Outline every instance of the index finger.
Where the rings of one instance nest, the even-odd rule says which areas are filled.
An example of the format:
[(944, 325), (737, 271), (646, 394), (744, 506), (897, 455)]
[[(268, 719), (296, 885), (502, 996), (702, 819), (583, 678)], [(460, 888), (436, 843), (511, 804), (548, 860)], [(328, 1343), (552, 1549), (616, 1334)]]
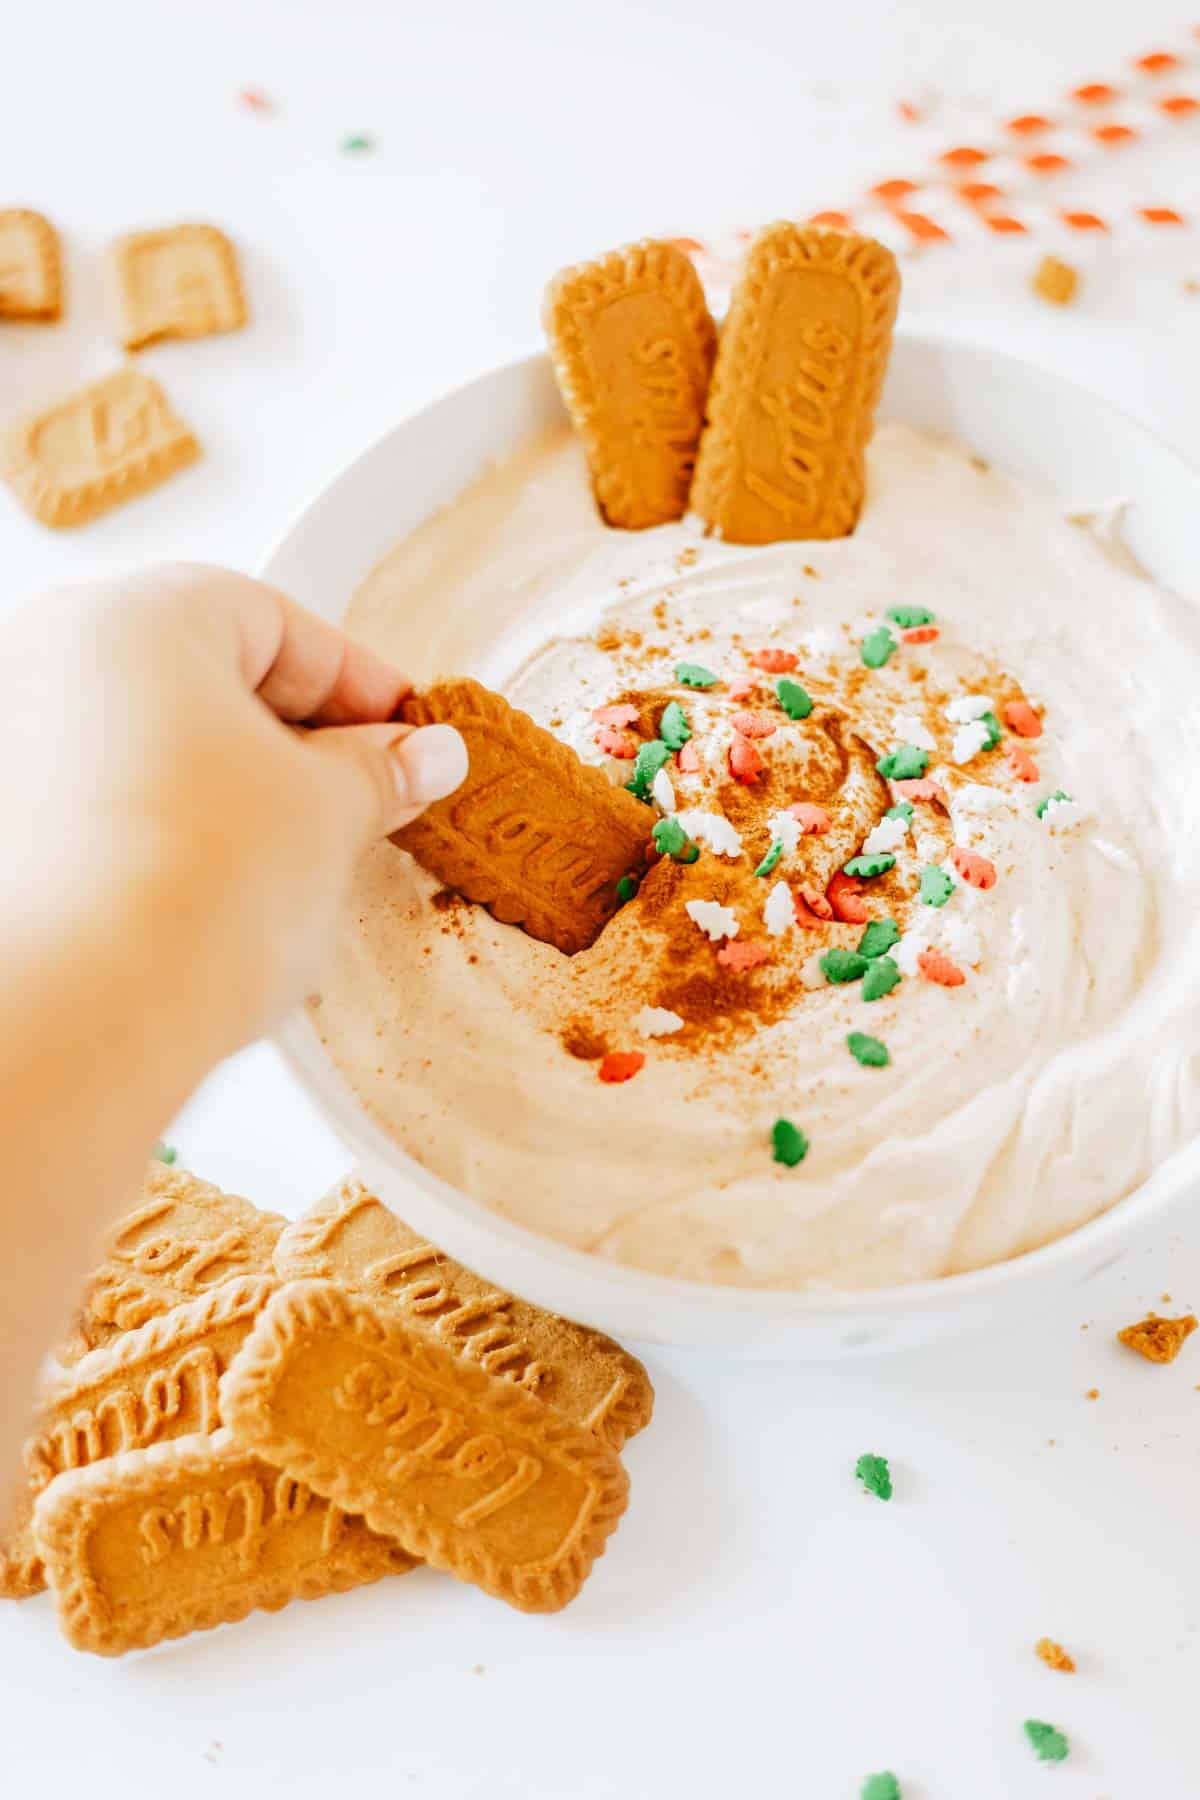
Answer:
[(401, 700), (411, 691), (411, 683), (381, 657), (269, 585), (237, 573), (213, 567), (181, 564), (147, 572), (141, 578), (187, 608), (191, 622), (209, 635), (215, 627), (227, 653), (233, 654), (245, 682), (282, 721), (318, 726), (381, 722), (392, 719)]

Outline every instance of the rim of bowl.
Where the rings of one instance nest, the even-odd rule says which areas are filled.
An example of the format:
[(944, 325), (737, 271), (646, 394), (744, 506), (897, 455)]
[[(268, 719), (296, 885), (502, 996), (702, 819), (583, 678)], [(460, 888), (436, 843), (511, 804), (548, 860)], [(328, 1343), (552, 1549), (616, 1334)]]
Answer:
[[(301, 1010), (284, 1021), (270, 1039), (309, 1100), (328, 1121), (352, 1155), (385, 1164), (440, 1208), (511, 1244), (516, 1250), (625, 1295), (703, 1305), (707, 1311), (775, 1319), (945, 1308), (1080, 1263), (1128, 1238), (1149, 1215), (1183, 1196), (1187, 1175), (1175, 1165), (1188, 1159), (1198, 1140), (1189, 1140), (1133, 1190), (1093, 1218), (1049, 1242), (980, 1268), (881, 1287), (820, 1291), (707, 1283), (666, 1275), (602, 1258), (515, 1223), (423, 1166), (377, 1124), (355, 1096), (337, 1066), (321, 1052), (331, 1091), (317, 1091), (294, 1033), (302, 1032), (314, 1046), (319, 1041)], [(1200, 485), (1200, 475), (1178, 449), (1131, 414), (1073, 378), (1025, 357), (968, 339), (936, 333), (901, 330), (897, 338), (918, 348), (1001, 364), (1077, 394), (1178, 464), (1181, 474)], [(296, 532), (337, 486), (347, 483), (398, 432), (412, 426), (456, 396), (506, 370), (545, 363), (546, 352), (535, 352), (475, 373), (383, 430), (293, 514), (257, 565), (265, 578)]]

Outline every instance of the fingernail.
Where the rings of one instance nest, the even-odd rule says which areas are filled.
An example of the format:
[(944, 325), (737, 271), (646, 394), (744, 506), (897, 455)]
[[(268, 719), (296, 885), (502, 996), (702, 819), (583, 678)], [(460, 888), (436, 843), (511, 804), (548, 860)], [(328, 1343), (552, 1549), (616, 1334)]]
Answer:
[(392, 745), (398, 791), (403, 802), (411, 806), (425, 806), (450, 794), (461, 785), (468, 771), (468, 755), (466, 745), (460, 733), (451, 725), (440, 723), (416, 729)]

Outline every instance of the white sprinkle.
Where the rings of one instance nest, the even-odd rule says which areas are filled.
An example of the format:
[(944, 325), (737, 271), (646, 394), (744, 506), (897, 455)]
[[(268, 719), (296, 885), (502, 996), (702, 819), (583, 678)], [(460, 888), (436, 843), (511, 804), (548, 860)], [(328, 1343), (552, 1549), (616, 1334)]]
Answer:
[(742, 841), (740, 835), (732, 823), (721, 814), (701, 809), (692, 808), (679, 811), (674, 815), (689, 837), (721, 856), (736, 857), (742, 853)]
[(1042, 815), (1042, 822), (1050, 830), (1055, 832), (1068, 830), (1079, 824), (1086, 816), (1086, 809), (1072, 797), (1068, 796), (1062, 799), (1054, 797), (1050, 798)]
[(1089, 841), (1092, 847), (1114, 865), (1124, 871), (1135, 872), (1137, 866), (1134, 858), (1122, 847), (1100, 837), (1094, 837)]
[(784, 854), (790, 854), (795, 851), (803, 833), (799, 822), (790, 812), (778, 811), (769, 815), (767, 823), (772, 841), (778, 841), (782, 846)]
[(837, 655), (843, 647), (843, 640), (836, 628), (828, 626), (818, 626), (804, 636), (801, 641), (809, 658), (827, 660)]
[(983, 952), (981, 938), (975, 925), (967, 918), (955, 912), (947, 911), (940, 922), (940, 928), (946, 947), (954, 960), (977, 966), (981, 960)]
[(815, 991), (827, 986), (825, 975), (820, 966), (820, 953), (815, 951), (805, 960), (800, 972), (800, 979), (806, 990)]
[(920, 719), (914, 715), (902, 715), (897, 716), (893, 722), (893, 728), (897, 736), (901, 741), (930, 752), (935, 751), (937, 747), (935, 738)]
[(659, 769), (653, 779), (651, 786), (652, 797), (662, 813), (667, 815), (674, 814), (676, 810), (676, 799), (671, 781), (664, 767)]
[(908, 832), (908, 823), (903, 817), (891, 818), (885, 817), (872, 829), (862, 846), (862, 854), (871, 855), (882, 852), (891, 853), (902, 844)]
[(906, 977), (913, 978), (918, 972), (917, 959), (920, 953), (929, 946), (930, 939), (928, 933), (929, 928), (923, 925), (920, 929), (916, 928), (903, 934), (899, 942), (887, 953)]
[(685, 1022), (680, 1015), (668, 1009), (644, 1005), (633, 1019), (633, 1029), (641, 1036), (647, 1038), (657, 1038), (671, 1035), (681, 1030)]
[(967, 763), (983, 750), (988, 743), (990, 735), (987, 725), (979, 720), (960, 725), (954, 736), (952, 747), (952, 759), (955, 764), (960, 765)]
[(791, 890), (783, 880), (777, 880), (771, 889), (763, 908), (763, 920), (769, 935), (779, 937), (795, 925), (795, 909)]
[(983, 695), (966, 695), (953, 700), (945, 709), (947, 718), (955, 723), (962, 724), (977, 720), (985, 713), (991, 710), (992, 705), (990, 697)]
[(713, 941), (736, 937), (740, 929), (740, 922), (732, 909), (715, 901), (687, 900), (684, 908), (695, 924)]
[(956, 824), (960, 818), (969, 819), (977, 818), (981, 815), (1000, 813), (1008, 809), (1010, 802), (1004, 791), (977, 782), (967, 782), (957, 789), (951, 800), (951, 810)]

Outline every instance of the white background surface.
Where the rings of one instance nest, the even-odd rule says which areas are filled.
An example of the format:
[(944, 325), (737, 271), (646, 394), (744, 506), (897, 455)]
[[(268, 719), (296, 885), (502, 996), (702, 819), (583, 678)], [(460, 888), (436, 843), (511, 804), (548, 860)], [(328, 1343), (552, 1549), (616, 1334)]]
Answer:
[[(660, 1398), (654, 1428), (629, 1449), (633, 1509), (580, 1601), (557, 1619), (526, 1619), (428, 1571), (109, 1666), (66, 1651), (44, 1599), (0, 1612), (0, 1769), (10, 1785), (128, 1796), (347, 1791), (595, 1800), (753, 1793), (841, 1800), (873, 1769), (895, 1768), (907, 1800), (1008, 1800), (1046, 1790), (1089, 1800), (1200, 1795), (1200, 1351), (1157, 1370), (1115, 1347), (1112, 1332), (1166, 1292), (1200, 1303), (1200, 1224), (1185, 1215), (1057, 1318), (1030, 1321), (1024, 1337), (838, 1370), (731, 1367), (676, 1353), (649, 1357)], [(239, 240), (255, 322), (245, 335), (146, 354), (208, 450), (198, 469), (78, 536), (51, 537), (0, 502), (2, 592), (169, 555), (255, 565), (295, 510), (367, 440), (448, 385), (536, 343), (538, 290), (556, 265), (643, 232), (695, 232), (843, 203), (866, 181), (907, 171), (915, 141), (894, 113), (897, 98), (948, 95), (947, 120), (1044, 107), (1076, 81), (1113, 76), (1130, 53), (1186, 41), (1187, 20), (1157, 0), (1014, 0), (983, 13), (956, 0), (841, 5), (571, 4), (318, 5), (212, 0), (202, 8), (110, 0), (32, 8), (6, 29), (0, 112), (0, 202), (45, 209), (68, 240), (69, 318), (61, 329), (0, 332), (0, 399), (7, 414), (112, 363), (97, 258), (115, 231), (188, 217), (213, 218)], [(1200, 300), (1182, 288), (1200, 269), (1192, 234), (1089, 248), (1084, 301), (1058, 314), (1028, 296), (1029, 243), (934, 252), (906, 266), (906, 318), (1024, 352), (1089, 381), (1200, 459)], [(216, 1074), (172, 1132), (191, 1166), (271, 1207), (300, 1211), (345, 1163), (268, 1051), (257, 1048)], [(1109, 192), (1185, 207), (1199, 200), (1200, 127), (1175, 133), (1072, 189), (1083, 205)], [(1067, 1765), (1040, 1769), (1019, 1732), (1028, 1715), (1055, 1720), (1073, 1740)], [(892, 1457), (897, 1496), (886, 1508), (856, 1492), (852, 1464), (868, 1448)], [(1031, 1653), (1042, 1632), (1061, 1637), (1080, 1659), (1074, 1678), (1046, 1672)], [(280, 110), (262, 119), (235, 105), (240, 86), (262, 86)], [(339, 138), (360, 129), (378, 140), (370, 157), (339, 155)]]

